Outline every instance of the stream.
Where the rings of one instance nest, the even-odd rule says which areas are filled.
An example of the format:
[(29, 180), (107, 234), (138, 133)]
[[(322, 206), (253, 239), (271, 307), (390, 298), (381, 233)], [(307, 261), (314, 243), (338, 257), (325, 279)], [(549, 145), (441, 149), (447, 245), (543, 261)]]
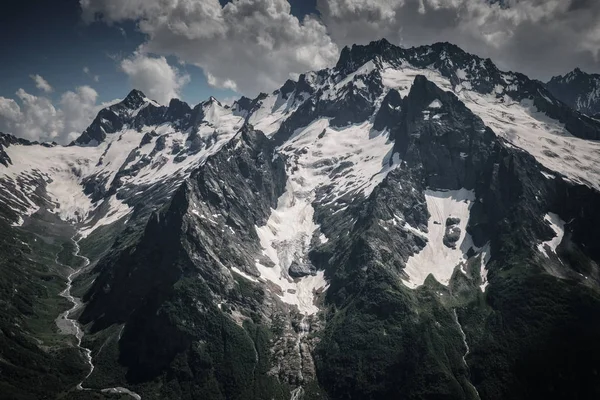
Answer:
[[(301, 379), (303, 379), (302, 374), (303, 365), (302, 360), (303, 353), (302, 346), (302, 340), (307, 336), (310, 331), (310, 324), (307, 320), (307, 316), (308, 315), (304, 314), (299, 324), (299, 329), (297, 341), (297, 346), (298, 352), (300, 359), (300, 369)], [(292, 390), (290, 400), (299, 400), (303, 399), (304, 395), (304, 387), (300, 386)]]
[[(456, 309), (453, 309), (453, 313), (454, 317), (456, 323), (459, 328), (466, 351), (462, 358), (464, 366), (468, 369), (466, 370), (469, 371), (469, 367), (467, 363), (466, 358), (469, 354), (470, 350), (469, 346), (467, 342), (467, 337), (459, 321)], [(479, 392), (469, 379), (467, 379), (468, 384), (471, 386), (477, 396), (477, 398), (480, 398)]]
[[(82, 341), (84, 332), (78, 321), (71, 316), (77, 311), (83, 307), (83, 303), (79, 298), (75, 297), (71, 294), (72, 285), (75, 278), (80, 274), (90, 265), (90, 261), (87, 257), (80, 255), (80, 246), (74, 237), (71, 239), (74, 244), (75, 248), (73, 255), (84, 260), (84, 265), (76, 269), (66, 266), (72, 270), (67, 277), (67, 287), (58, 295), (70, 301), (73, 305), (70, 309), (60, 314), (56, 321), (61, 334), (68, 335), (75, 335), (77, 342), (77, 347), (82, 351), (89, 366), (89, 371), (82, 381), (76, 386), (77, 390), (90, 391), (94, 389), (84, 387), (83, 385), (93, 372), (95, 367), (93, 362), (91, 349), (86, 348), (82, 346)], [(105, 393), (109, 393), (126, 394), (137, 400), (142, 400), (141, 396), (134, 392), (122, 387), (101, 389), (100, 392)], [(58, 253), (56, 261), (58, 264), (65, 265), (58, 261)]]

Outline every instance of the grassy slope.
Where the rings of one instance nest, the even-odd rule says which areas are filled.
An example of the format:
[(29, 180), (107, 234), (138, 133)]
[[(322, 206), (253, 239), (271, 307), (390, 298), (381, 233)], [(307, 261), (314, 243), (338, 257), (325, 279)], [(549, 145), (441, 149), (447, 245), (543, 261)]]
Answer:
[(73, 260), (69, 257), (72, 247), (70, 240), (71, 230), (53, 215), (41, 213), (35, 215), (26, 222), (22, 228), (12, 228), (4, 220), (0, 220), (0, 299), (3, 311), (0, 315), (0, 369), (0, 397), (14, 399), (33, 399), (52, 398), (77, 384), (85, 374), (86, 366), (79, 352), (74, 346), (74, 337), (59, 335), (55, 322), (57, 316), (72, 305), (58, 295), (65, 287), (66, 268), (54, 261), (58, 258), (63, 263), (70, 264)]

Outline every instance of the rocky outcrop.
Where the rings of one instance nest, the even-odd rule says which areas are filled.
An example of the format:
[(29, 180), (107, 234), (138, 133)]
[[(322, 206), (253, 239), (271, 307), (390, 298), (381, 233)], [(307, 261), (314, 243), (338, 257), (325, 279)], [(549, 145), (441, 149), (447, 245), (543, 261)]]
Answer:
[(460, 238), (462, 231), (458, 225), (461, 221), (460, 222), (460, 218), (452, 217), (448, 217), (445, 223), (446, 227), (445, 232), (443, 239), (443, 244), (449, 248), (456, 249), (457, 242)]

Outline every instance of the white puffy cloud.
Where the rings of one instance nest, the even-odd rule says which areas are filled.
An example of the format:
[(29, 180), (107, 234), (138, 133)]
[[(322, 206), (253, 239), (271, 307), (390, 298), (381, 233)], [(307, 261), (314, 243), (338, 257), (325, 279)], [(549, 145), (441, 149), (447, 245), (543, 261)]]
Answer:
[(62, 136), (72, 140), (79, 136), (90, 124), (98, 112), (104, 106), (97, 104), (98, 93), (92, 88), (88, 86), (82, 86), (77, 88), (75, 92), (70, 91), (66, 92), (61, 96), (60, 103), (60, 108), (63, 118), (63, 129)]
[(49, 93), (53, 91), (53, 89), (51, 85), (41, 76), (36, 74), (37, 75), (30, 75), (30, 78), (36, 83), (36, 87), (41, 90), (47, 93)]
[(233, 0), (222, 6), (215, 0), (81, 0), (84, 18), (89, 21), (100, 20), (110, 23), (132, 20), (137, 21), (140, 31), (149, 36), (140, 50), (174, 56), (203, 68), (210, 85), (233, 89), (248, 95), (277, 87), (289, 76), (333, 64), (337, 58), (338, 46), (367, 42), (385, 37), (394, 43), (410, 46), (445, 41), (453, 42), (468, 51), (493, 59), (501, 68), (516, 70), (541, 79), (579, 67), (591, 71), (600, 71), (600, 2), (596, 0), (316, 0), (320, 18), (310, 16), (301, 21), (290, 13), (288, 0)]
[(64, 127), (64, 120), (61, 112), (53, 105), (51, 99), (42, 96), (40, 97), (27, 93), (24, 89), (19, 89), (16, 93), (18, 102), (11, 99), (2, 98), (1, 102), (7, 103), (12, 102), (12, 112), (0, 114), (0, 130), (7, 133), (12, 133), (18, 136), (33, 140), (41, 139), (50, 141), (60, 137)]
[(137, 53), (130, 58), (123, 60), (120, 65), (122, 70), (127, 74), (133, 87), (140, 90), (152, 99), (157, 101), (162, 104), (168, 104), (171, 99), (180, 97), (180, 89), (191, 80), (188, 74), (181, 74), (177, 68), (171, 66), (164, 57), (152, 57), (141, 53)]
[(147, 35), (147, 41), (140, 47), (139, 52), (163, 55), (174, 55), (184, 62), (192, 64), (202, 68), (210, 85), (221, 88), (227, 88), (249, 95), (277, 88), (292, 75), (329, 66), (337, 60), (339, 49), (327, 34), (327, 29), (316, 17), (308, 16), (301, 21), (291, 14), (291, 8), (288, 0), (234, 0), (222, 6), (218, 0), (81, 0), (84, 18), (88, 21), (100, 20), (110, 23), (132, 20), (137, 21), (139, 30)]
[(534, 78), (546, 79), (552, 75), (565, 72), (578, 66), (591, 71), (600, 70), (598, 55), (600, 47), (600, 2), (593, 0), (367, 0), (317, 0), (317, 6), (333, 40), (340, 44), (363, 43), (384, 37), (393, 42), (409, 46), (444, 41), (455, 43), (464, 49), (492, 59), (503, 68), (524, 72)]
[(17, 121), (20, 117), (21, 112), (21, 108), (15, 100), (7, 98), (0, 97), (0, 122), (3, 119), (7, 121)]
[(48, 97), (33, 95), (20, 88), (16, 93), (18, 101), (0, 96), (0, 131), (31, 140), (46, 141), (54, 141), (64, 144), (69, 142), (77, 137), (87, 128), (101, 108), (108, 104), (97, 104), (98, 93), (90, 86), (82, 86), (73, 91), (68, 91), (62, 94), (56, 107)]

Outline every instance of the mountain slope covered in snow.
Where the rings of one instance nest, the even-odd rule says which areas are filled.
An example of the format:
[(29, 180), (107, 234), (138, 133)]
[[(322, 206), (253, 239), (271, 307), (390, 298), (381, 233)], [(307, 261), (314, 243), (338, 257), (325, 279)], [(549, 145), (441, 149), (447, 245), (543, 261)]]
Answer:
[[(595, 398), (600, 392), (595, 367), (599, 358), (600, 248), (595, 241), (600, 232), (600, 123), (559, 101), (545, 85), (517, 73), (500, 71), (494, 64), (447, 43), (404, 49), (383, 40), (342, 50), (337, 66), (304, 74), (273, 92), (225, 106), (213, 98), (192, 108), (178, 99), (162, 107), (137, 90), (99, 114), (90, 127), (69, 146), (32, 143), (6, 135), (0, 136), (0, 223), (7, 235), (5, 250), (17, 261), (0, 264), (7, 277), (1, 299), (7, 302), (23, 289), (46, 292), (30, 301), (33, 312), (18, 307), (1, 323), (7, 348), (18, 349), (22, 360), (44, 360), (50, 350), (66, 355), (56, 360), (50, 396), (75, 399), (88, 394), (153, 399), (350, 399), (442, 398), (465, 399)], [(13, 356), (4, 364), (22, 382), (31, 382), (31, 376), (45, 373)], [(40, 386), (20, 384), (9, 388), (23, 398), (37, 398)], [(24, 273), (29, 274), (24, 288), (15, 286)]]

